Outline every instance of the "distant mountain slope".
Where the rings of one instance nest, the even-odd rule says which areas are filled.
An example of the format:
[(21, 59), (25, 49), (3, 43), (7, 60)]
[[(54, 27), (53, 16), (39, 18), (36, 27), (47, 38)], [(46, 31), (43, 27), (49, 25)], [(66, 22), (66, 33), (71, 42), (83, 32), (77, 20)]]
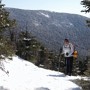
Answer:
[(76, 45), (77, 45), (77, 49), (79, 49), (80, 54), (86, 55), (85, 54), (87, 53), (87, 49), (90, 49), (90, 27), (89, 29), (86, 25), (85, 19), (86, 20), (89, 18), (80, 15), (64, 13), (59, 13), (46, 11), (38, 10), (23, 10), (19, 9), (7, 8), (7, 9), (10, 13), (10, 17), (13, 18), (15, 18), (17, 21), (17, 28), (16, 30), (18, 31), (22, 30), (26, 30), (26, 26), (27, 24), (27, 28), (32, 34), (32, 35), (36, 36), (37, 39), (41, 42), (47, 47), (52, 50), (57, 51), (58, 51), (61, 46), (62, 46), (63, 40), (63, 39), (68, 38)]

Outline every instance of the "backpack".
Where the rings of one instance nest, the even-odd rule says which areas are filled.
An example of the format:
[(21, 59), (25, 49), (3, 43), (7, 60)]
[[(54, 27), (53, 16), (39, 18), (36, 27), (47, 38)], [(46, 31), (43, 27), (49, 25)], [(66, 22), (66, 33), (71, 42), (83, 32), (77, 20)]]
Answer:
[(76, 59), (77, 59), (78, 55), (78, 51), (76, 50), (74, 50), (73, 54), (73, 58)]
[[(76, 50), (74, 45), (73, 44), (74, 50), (73, 54), (72, 54), (74, 59), (77, 59), (78, 55), (78, 51)], [(69, 46), (71, 49), (70, 45)]]

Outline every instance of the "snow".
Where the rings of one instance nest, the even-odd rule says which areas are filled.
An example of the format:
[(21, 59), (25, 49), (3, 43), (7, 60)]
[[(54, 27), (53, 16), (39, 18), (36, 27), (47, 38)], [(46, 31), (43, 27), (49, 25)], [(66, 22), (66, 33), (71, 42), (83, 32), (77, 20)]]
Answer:
[(73, 23), (72, 23), (68, 21), (64, 21), (60, 23), (67, 27), (73, 27), (74, 26)]
[(39, 26), (41, 24), (37, 21), (33, 21), (33, 23), (35, 26)]
[(51, 17), (47, 14), (40, 12), (40, 14), (48, 18), (49, 18)]
[[(76, 79), (81, 77), (69, 76), (65, 76), (63, 73), (54, 71), (48, 70), (41, 68), (38, 67), (31, 63), (20, 58), (16, 56), (14, 56), (12, 60), (5, 59), (3, 62), (5, 69), (5, 71), (2, 71), (0, 68), (0, 90), (80, 90), (81, 88), (77, 85), (74, 83), (69, 80), (71, 80)], [(6, 73), (7, 71), (7, 75)]]
[(31, 41), (31, 38), (25, 38), (22, 40)]

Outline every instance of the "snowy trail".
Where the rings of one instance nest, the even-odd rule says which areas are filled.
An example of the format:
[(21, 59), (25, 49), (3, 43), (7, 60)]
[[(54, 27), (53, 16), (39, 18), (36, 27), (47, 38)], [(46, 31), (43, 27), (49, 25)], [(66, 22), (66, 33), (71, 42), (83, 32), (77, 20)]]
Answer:
[(75, 79), (79, 77), (72, 77), (74, 76), (70, 77), (68, 76), (64, 77), (66, 76), (62, 73), (54, 71), (43, 69), (38, 67), (31, 63), (27, 61), (25, 61), (17, 57), (13, 57), (13, 60), (6, 60), (6, 62), (4, 62), (4, 65), (6, 69), (6, 72), (8, 69), (9, 73), (9, 77), (6, 73), (1, 70), (0, 71), (0, 88), (3, 87), (3, 89), (1, 90), (81, 90), (79, 89), (81, 88), (72, 82), (68, 80), (72, 79)]

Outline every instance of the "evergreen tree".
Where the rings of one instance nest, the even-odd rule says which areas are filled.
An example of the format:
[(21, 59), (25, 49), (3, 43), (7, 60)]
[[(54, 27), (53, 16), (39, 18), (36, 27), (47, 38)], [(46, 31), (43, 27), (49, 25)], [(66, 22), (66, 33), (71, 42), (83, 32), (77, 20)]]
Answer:
[[(90, 53), (87, 57), (86, 55), (86, 60), (85, 58), (84, 62), (80, 62), (80, 66), (82, 66), (80, 68), (81, 72), (86, 74), (87, 76), (87, 72), (90, 76), (90, 68), (89, 70), (90, 66), (89, 63), (90, 65), (90, 56), (89, 58)], [(85, 9), (81, 11), (83, 12), (90, 13), (90, 0), (84, 0), (82, 1), (81, 2), (81, 6), (82, 4)], [(87, 26), (90, 27), (90, 19), (88, 19), (87, 21), (86, 19)], [(83, 66), (83, 70), (82, 68)]]
[(31, 34), (31, 32), (30, 34), (27, 30), (25, 31), (20, 32), (19, 37), (17, 43), (17, 53), (16, 54), (22, 58), (29, 61), (35, 59), (37, 60), (38, 52), (39, 47), (39, 43), (38, 43), (36, 39), (35, 41), (35, 39)]
[[(82, 4), (85, 9), (80, 12), (84, 12), (89, 13), (90, 11), (90, 0), (85, 0), (81, 1), (81, 6)], [(87, 26), (90, 27), (90, 20), (86, 20)]]
[(36, 64), (38, 66), (42, 65), (45, 69), (47, 66), (48, 55), (48, 51), (44, 46), (40, 45), (40, 47), (38, 51), (38, 58)]
[(81, 1), (81, 6), (82, 4), (85, 8), (86, 9), (81, 11), (83, 12), (87, 12), (86, 13), (90, 12), (90, 0), (85, 0)]
[(4, 7), (5, 5), (1, 3), (1, 0), (0, 1), (0, 58), (3, 58), (1, 57), (6, 56), (7, 57), (12, 55), (13, 53), (14, 55), (14, 50), (12, 45), (9, 39), (9, 37), (8, 39), (5, 35), (5, 31), (7, 31), (8, 30), (14, 26), (15, 20), (11, 20), (9, 17), (9, 11), (8, 13)]

